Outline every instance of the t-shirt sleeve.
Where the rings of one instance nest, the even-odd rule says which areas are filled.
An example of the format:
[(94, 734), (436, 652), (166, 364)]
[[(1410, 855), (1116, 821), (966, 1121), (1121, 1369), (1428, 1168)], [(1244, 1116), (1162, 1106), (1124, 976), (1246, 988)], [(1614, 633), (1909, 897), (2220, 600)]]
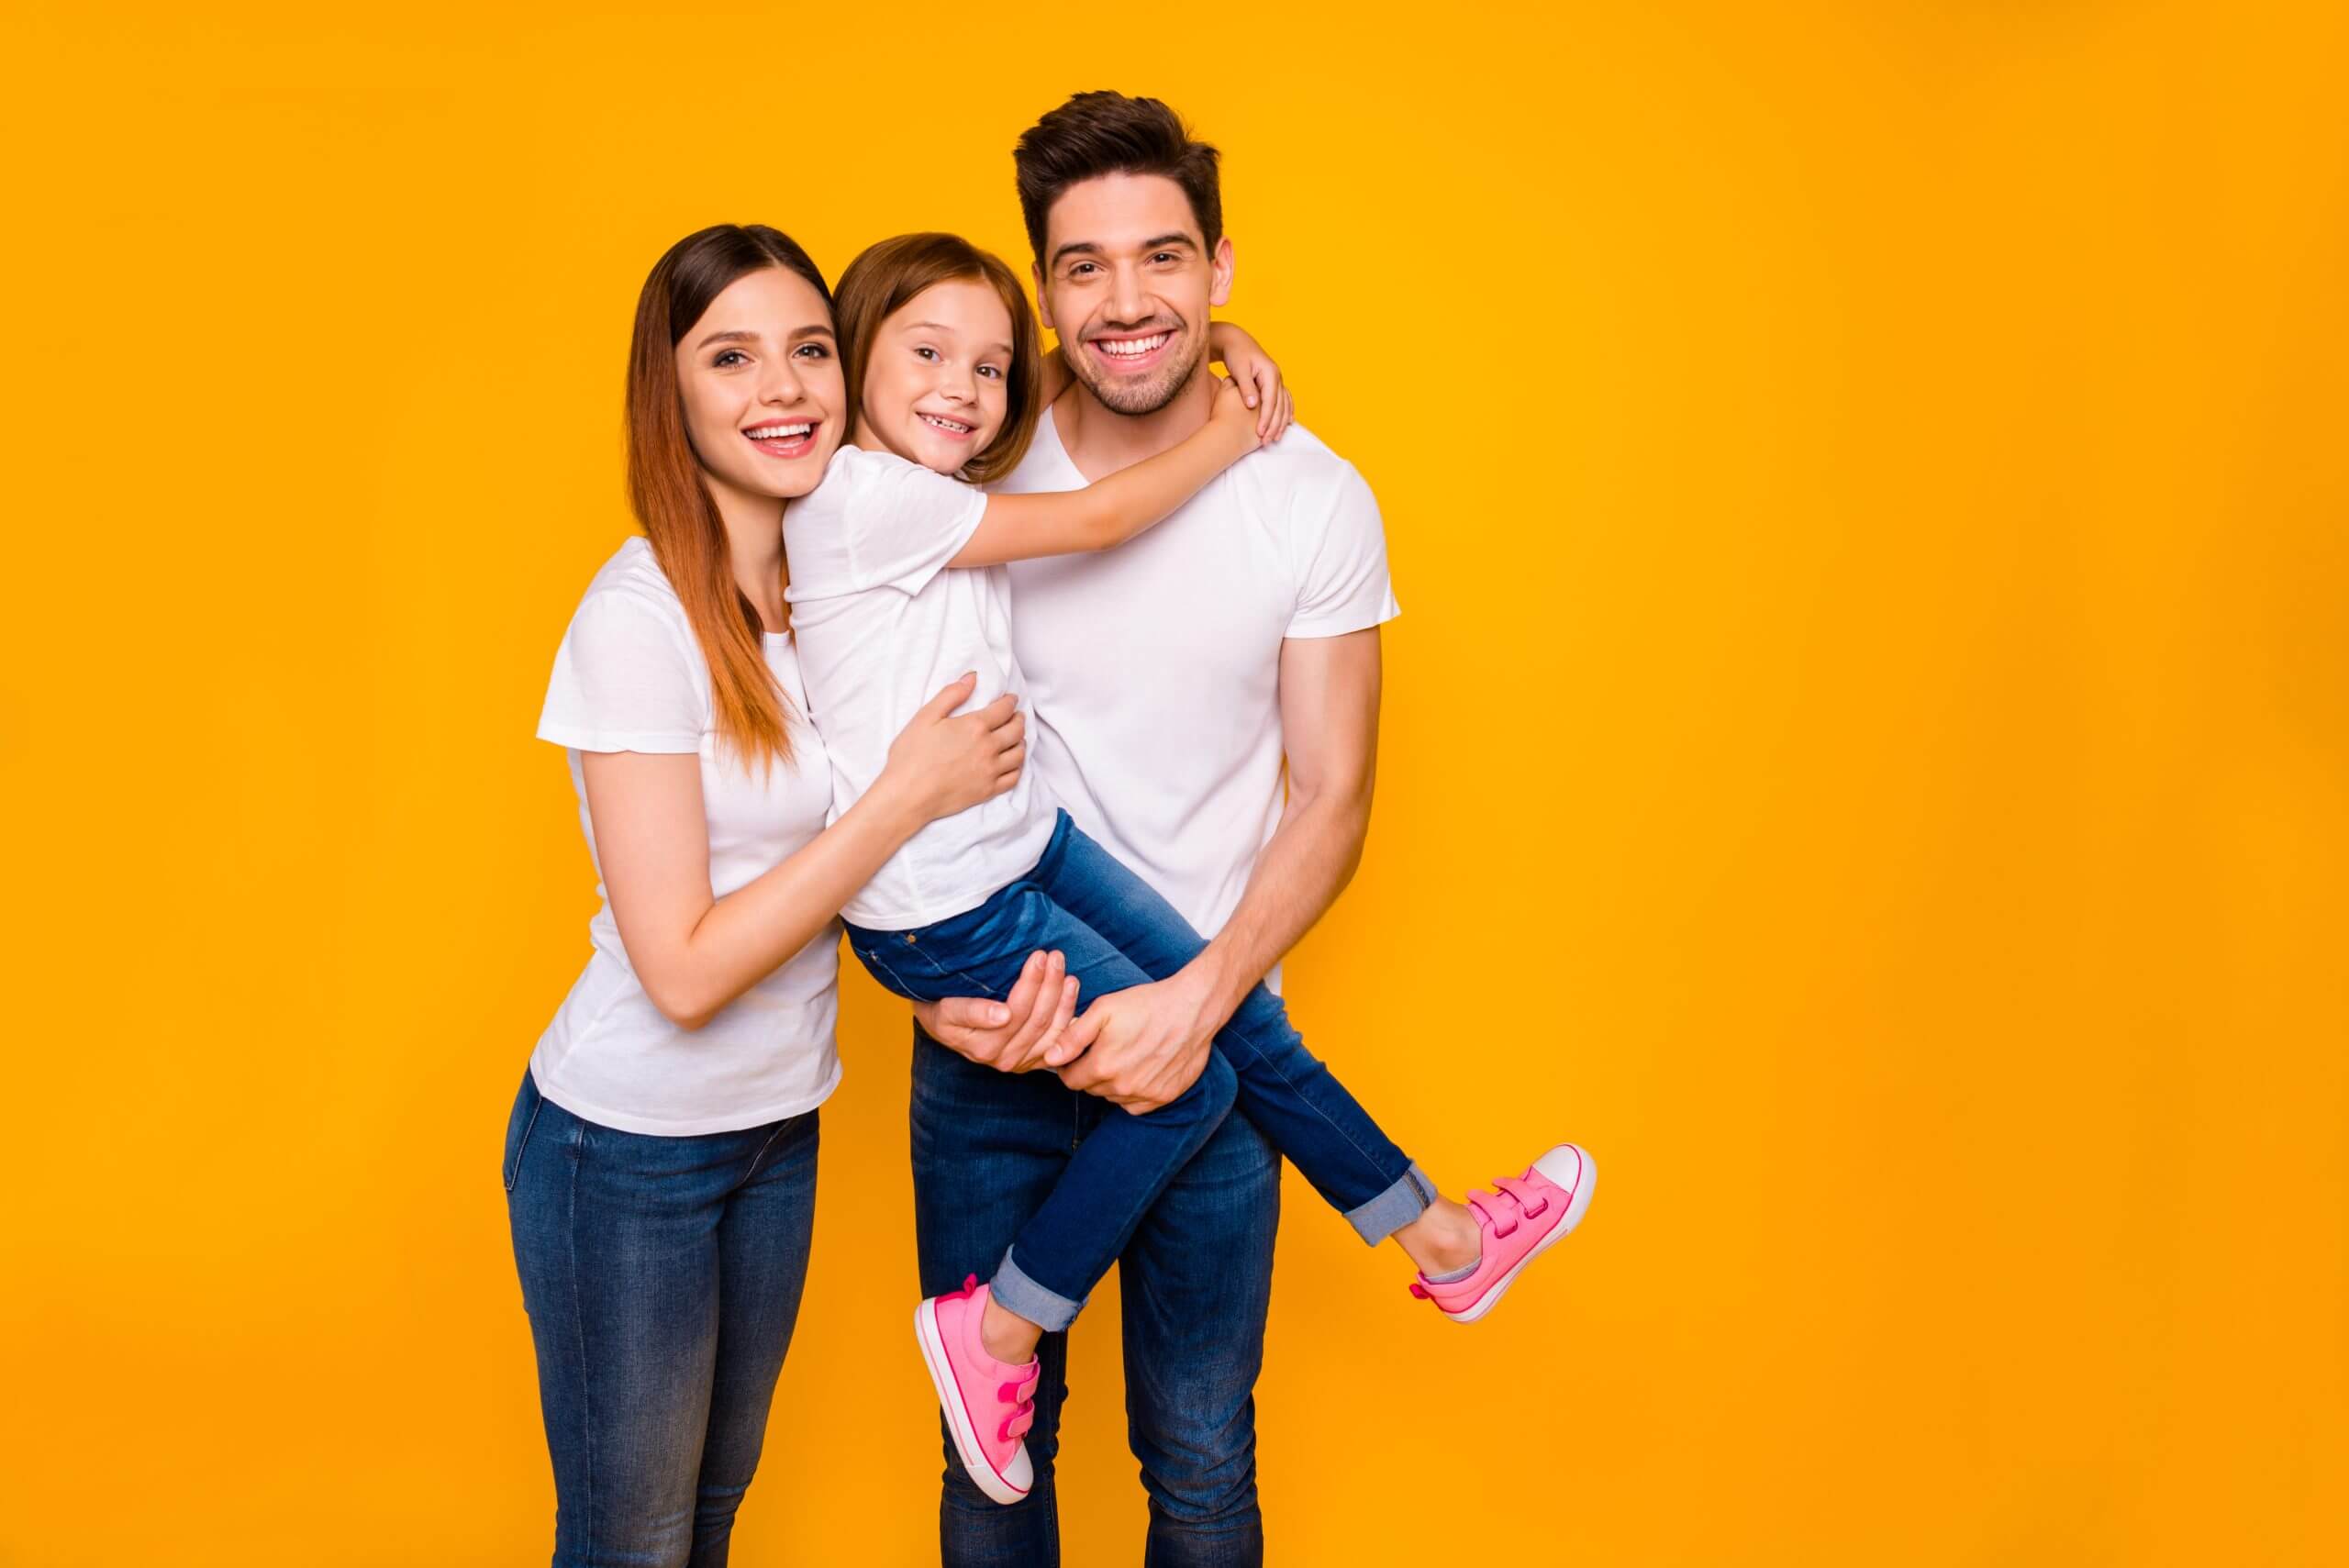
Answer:
[(707, 693), (700, 674), (701, 662), (681, 611), (623, 590), (591, 593), (576, 612), (560, 647), (537, 732), (538, 738), (582, 751), (696, 752), (707, 726)]
[(984, 492), (910, 462), (876, 458), (859, 462), (853, 472), (854, 484), (843, 506), (849, 591), (885, 586), (918, 594), (967, 543), (983, 518), (988, 498)]
[(1284, 635), (1289, 638), (1333, 637), (1375, 626), (1400, 615), (1392, 589), (1382, 519), (1374, 494), (1357, 472), (1348, 464), (1335, 486), (1305, 501), (1296, 524), (1300, 563), (1298, 602)]

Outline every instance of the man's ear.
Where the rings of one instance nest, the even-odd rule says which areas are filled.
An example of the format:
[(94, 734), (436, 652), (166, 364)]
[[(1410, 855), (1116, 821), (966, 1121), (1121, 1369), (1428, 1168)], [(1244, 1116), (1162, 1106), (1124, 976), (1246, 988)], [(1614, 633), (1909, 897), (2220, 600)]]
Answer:
[(1233, 281), (1236, 263), (1233, 243), (1228, 234), (1219, 239), (1212, 253), (1210, 300), (1211, 306), (1221, 306), (1228, 303)]
[(1031, 274), (1041, 326), (1047, 329), (1057, 331), (1044, 285), (1043, 274), (1040, 264), (1031, 263)]

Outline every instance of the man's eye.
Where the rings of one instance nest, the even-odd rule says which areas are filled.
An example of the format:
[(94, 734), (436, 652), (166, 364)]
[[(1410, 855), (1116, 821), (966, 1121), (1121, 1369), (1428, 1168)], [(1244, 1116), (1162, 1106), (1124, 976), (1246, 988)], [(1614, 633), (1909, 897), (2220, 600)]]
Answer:
[(1172, 261), (1177, 259), (1174, 253), (1163, 251), (1154, 254), (1152, 259), (1154, 261)]
[(1095, 268), (1095, 264), (1088, 261), (1076, 263), (1069, 270), (1072, 277), (1084, 275)]

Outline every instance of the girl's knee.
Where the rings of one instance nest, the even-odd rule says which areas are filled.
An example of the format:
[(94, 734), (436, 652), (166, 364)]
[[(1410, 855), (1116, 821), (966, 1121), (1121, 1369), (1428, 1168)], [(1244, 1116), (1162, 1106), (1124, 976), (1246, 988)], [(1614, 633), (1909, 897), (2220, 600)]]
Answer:
[(1192, 1092), (1201, 1095), (1200, 1107), (1202, 1114), (1219, 1118), (1231, 1108), (1236, 1100), (1238, 1082), (1236, 1072), (1221, 1052), (1210, 1050)]

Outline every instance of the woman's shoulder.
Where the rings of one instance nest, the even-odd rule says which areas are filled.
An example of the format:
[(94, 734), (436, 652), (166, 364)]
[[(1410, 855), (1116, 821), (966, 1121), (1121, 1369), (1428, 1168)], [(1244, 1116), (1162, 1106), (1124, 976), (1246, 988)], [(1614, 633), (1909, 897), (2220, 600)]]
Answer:
[(614, 597), (641, 600), (653, 606), (674, 609), (683, 615), (683, 604), (646, 539), (631, 536), (603, 563), (590, 582), (582, 598), (583, 606), (600, 598)]
[(694, 646), (691, 626), (681, 600), (645, 539), (631, 536), (599, 568), (584, 593), (569, 626), (568, 641), (636, 640), (655, 633), (690, 651)]

